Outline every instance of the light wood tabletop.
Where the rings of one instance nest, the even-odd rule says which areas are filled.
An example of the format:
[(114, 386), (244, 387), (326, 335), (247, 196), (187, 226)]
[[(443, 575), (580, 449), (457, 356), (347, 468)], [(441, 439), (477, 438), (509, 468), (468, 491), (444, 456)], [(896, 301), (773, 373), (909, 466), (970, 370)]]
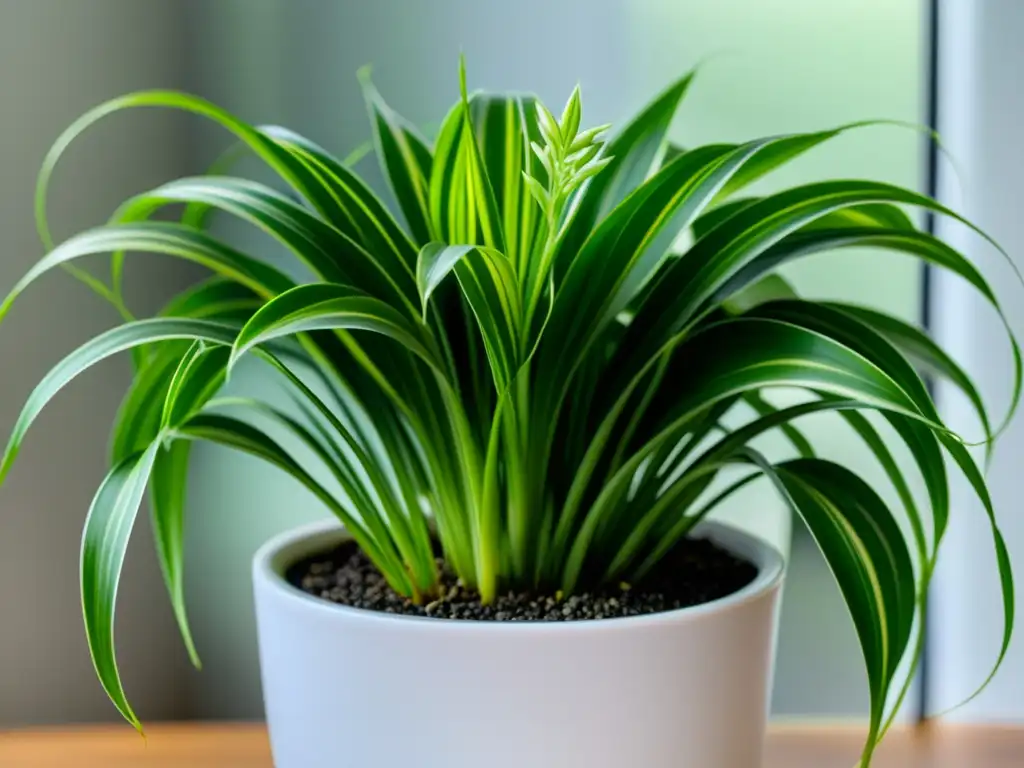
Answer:
[[(43, 729), (0, 732), (0, 765), (4, 768), (163, 768), (272, 768), (266, 731), (261, 725), (174, 724), (150, 726), (145, 741), (127, 727), (113, 726)], [(872, 768), (1017, 768), (1024, 765), (1024, 729), (931, 726), (920, 729), (892, 733), (877, 756)], [(768, 739), (764, 768), (849, 768), (856, 763), (861, 736), (854, 728), (774, 727)]]

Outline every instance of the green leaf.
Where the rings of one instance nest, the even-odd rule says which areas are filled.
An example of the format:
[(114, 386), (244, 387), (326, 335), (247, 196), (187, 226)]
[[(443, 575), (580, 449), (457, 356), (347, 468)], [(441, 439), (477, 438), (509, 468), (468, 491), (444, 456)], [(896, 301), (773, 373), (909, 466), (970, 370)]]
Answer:
[(808, 134), (797, 134), (781, 137), (767, 143), (763, 150), (759, 152), (755, 161), (746, 164), (730, 177), (718, 194), (717, 199), (721, 200), (726, 198), (802, 154), (847, 130), (864, 126), (866, 123), (855, 123), (835, 129)]
[[(160, 344), (158, 352), (136, 376), (123, 403), (114, 429), (113, 460), (115, 465), (130, 454), (158, 440), (162, 421), (165, 425), (177, 423), (191, 410), (197, 410), (220, 386), (229, 349), (226, 345), (202, 349), (202, 342), (194, 342), (192, 346), (176, 341)], [(201, 663), (189, 625), (184, 599), (184, 511), (191, 444), (185, 441), (177, 441), (161, 447), (154, 464), (150, 490), (154, 533), (157, 555), (180, 634), (191, 661), (199, 669)], [(240, 299), (251, 304), (253, 293), (235, 284), (216, 281), (205, 283), (180, 295), (183, 299), (169, 309), (186, 313), (191, 310), (197, 313), (223, 312), (225, 307), (236, 306)], [(209, 304), (189, 304), (200, 298), (209, 298)], [(186, 375), (181, 366), (187, 359), (191, 362)], [(169, 399), (173, 402), (169, 410), (163, 407)], [(167, 392), (177, 389), (172, 399)], [(168, 415), (162, 420), (162, 414), (166, 409)]]
[(159, 446), (155, 442), (145, 452), (131, 456), (113, 468), (99, 489), (90, 508), (84, 529), (81, 554), (81, 597), (87, 640), (95, 669), (104, 689), (119, 712), (141, 732), (142, 727), (128, 701), (118, 672), (114, 639), (114, 615), (118, 588), (127, 545)]
[(170, 382), (164, 404), (162, 419), (162, 428), (166, 429), (180, 423), (193, 413), (198, 411), (214, 396), (224, 383), (231, 351), (229, 347), (219, 345), (211, 347), (198, 340), (182, 359)]
[(579, 84), (574, 89), (565, 107), (559, 122), (559, 127), (562, 139), (567, 145), (571, 145), (577, 135), (582, 115), (582, 108)]
[[(248, 156), (250, 149), (244, 142), (236, 142), (221, 152), (207, 168), (204, 175), (215, 177), (229, 176), (239, 161)], [(179, 219), (181, 224), (200, 230), (206, 230), (209, 225), (210, 216), (214, 211), (212, 206), (199, 202), (195, 202), (187, 204)], [(116, 272), (120, 265), (116, 265), (114, 271)], [(120, 282), (119, 276), (115, 281)]]
[[(816, 458), (813, 446), (800, 430), (788, 423), (780, 424), (779, 429), (801, 458)], [(750, 405), (759, 416), (767, 416), (780, 410), (768, 402), (756, 392), (749, 392), (744, 395), (744, 401)]]
[(432, 366), (443, 372), (443, 367), (432, 349), (432, 343), (425, 328), (408, 319), (392, 307), (352, 287), (328, 283), (315, 283), (296, 287), (267, 302), (244, 326), (233, 346), (230, 367), (251, 348), (275, 339), (300, 333), (322, 330), (364, 330), (384, 335), (398, 342)]
[[(645, 400), (646, 407), (634, 430), (639, 444), (644, 444), (680, 418), (688, 418), (727, 396), (769, 387), (802, 387), (860, 400), (865, 406), (904, 415), (944, 431), (926, 391), (908, 392), (894, 380), (889, 368), (883, 369), (849, 347), (812, 330), (766, 318), (740, 317), (716, 323), (699, 332), (678, 347), (655, 395)], [(610, 406), (598, 409), (603, 418), (592, 437), (586, 456), (574, 474), (577, 491), (566, 504), (560, 529), (564, 533), (571, 524), (586, 485), (599, 465), (600, 458), (614, 432), (616, 422), (631, 401), (632, 393), (657, 363), (656, 357), (634, 373), (630, 383)], [(915, 375), (898, 353), (884, 362), (900, 375), (908, 372), (912, 380)], [(907, 370), (900, 372), (901, 361)]]
[[(140, 107), (160, 107), (178, 109), (210, 119), (236, 136), (328, 220), (336, 220), (340, 215), (337, 201), (332, 192), (306, 164), (294, 157), (290, 151), (263, 135), (260, 131), (213, 104), (200, 98), (173, 91), (154, 90), (134, 93), (113, 99), (92, 109), (76, 121), (60, 136), (46, 156), (37, 181), (35, 210), (38, 231), (45, 247), (52, 248), (53, 244), (47, 219), (47, 200), (50, 181), (56, 165), (75, 138), (90, 126), (105, 117), (126, 109)], [(119, 305), (119, 296), (79, 270), (75, 274), (95, 288), (105, 292), (105, 297)]]
[[(119, 409), (112, 432), (111, 447), (111, 464), (116, 464), (132, 453), (143, 450), (154, 440), (161, 427), (161, 418), (172, 376), (190, 347), (186, 341), (171, 341), (152, 344), (156, 349), (146, 364), (138, 369)], [(215, 277), (183, 292), (162, 309), (162, 316), (190, 317), (223, 321), (241, 326), (262, 303), (252, 291), (238, 284)], [(226, 352), (227, 347), (218, 347)]]
[[(363, 500), (356, 503), (364, 517), (374, 519), (379, 508), (387, 517), (389, 527), (394, 531), (396, 542), (405, 560), (411, 564), (418, 588), (423, 592), (430, 589), (438, 582), (431, 537), (412, 478), (405, 474), (416, 475), (415, 465), (408, 466), (400, 456), (375, 455), (366, 434), (355, 422), (349, 411), (348, 418), (352, 426), (346, 425), (330, 407), (285, 364), (271, 354), (264, 352), (260, 355), (286, 378), (295, 390), (296, 401), (333, 456), (332, 468), (352, 498)], [(388, 468), (399, 472), (392, 471), (393, 482), (385, 475)], [(344, 448), (338, 444), (336, 436), (341, 438)], [(273, 412), (279, 422), (283, 415)]]
[(610, 156), (593, 161), (574, 175), (571, 183), (573, 187), (579, 186), (585, 182), (598, 174), (611, 164), (613, 160)]
[[(461, 134), (461, 150), (465, 158), (467, 194), (467, 200), (474, 209), (483, 245), (504, 252), (505, 248), (504, 238), (501, 227), (502, 219), (491, 183), (487, 175), (482, 153), (476, 139), (476, 134), (466, 86), (465, 61), (463, 57), (460, 61), (460, 86), (462, 101), (462, 111), (463, 127)], [(472, 213), (466, 213), (470, 228), (467, 232), (474, 230)], [(475, 236), (464, 243), (478, 243)]]
[[(704, 492), (709, 488), (717, 473), (724, 468), (724, 464), (704, 465), (686, 472), (659, 494), (656, 500), (628, 529), (624, 539), (614, 540), (614, 553), (604, 579), (607, 584), (617, 580), (621, 581), (621, 575), (651, 536), (652, 529), (666, 516), (667, 509), (684, 510)], [(576, 569), (580, 549), (570, 555), (568, 576), (573, 579), (572, 571)], [(599, 501), (612, 500), (615, 496), (605, 495)], [(565, 586), (573, 584), (572, 580), (566, 580)], [(613, 527), (606, 522), (605, 529)]]
[(331, 333), (316, 332), (298, 337), (301, 344), (312, 344), (314, 357), (343, 389), (352, 393), (367, 421), (371, 421), (388, 449), (389, 461), (401, 459), (401, 466), (410, 466), (413, 452), (423, 461), (432, 483), (422, 490), (438, 522), (438, 532), (455, 570), (467, 584), (473, 584), (472, 544), (469, 539), (467, 513), (473, 507), (469, 501), (463, 456), (474, 449), (472, 443), (455, 432), (465, 430), (465, 411), (454, 399), (454, 393), (423, 363), (402, 348), (388, 342), (374, 344), (363, 349), (345, 332), (336, 331)]
[(760, 198), (739, 198), (722, 203), (709, 209), (695, 220), (692, 225), (692, 232), (695, 240), (702, 238), (709, 232), (717, 227), (745, 208), (757, 202)]
[(872, 363), (887, 374), (914, 403), (918, 412), (934, 422), (939, 422), (939, 416), (924, 383), (905, 357), (883, 337), (857, 320), (843, 313), (826, 306), (812, 302), (797, 300), (781, 300), (763, 304), (744, 316), (776, 320), (798, 326), (835, 340)]
[(178, 627), (190, 659), (196, 668), (201, 668), (201, 663), (195, 646), (187, 616), (184, 588), (184, 526), (187, 482), (191, 444), (185, 441), (177, 441), (159, 448), (153, 465), (150, 492), (154, 535), (158, 559)]
[(501, 218), (506, 254), (515, 266), (517, 274), (523, 274), (542, 231), (543, 211), (550, 203), (546, 189), (548, 174), (541, 161), (531, 150), (530, 145), (542, 139), (537, 121), (536, 99), (528, 97), (482, 94), (474, 94), (469, 102), (487, 177), (490, 181)]
[(966, 449), (960, 443), (948, 436), (939, 435), (939, 439), (957, 464), (970, 484), (981, 503), (988, 519), (992, 535), (1003, 605), (1003, 635), (997, 659), (987, 677), (975, 691), (958, 706), (962, 706), (977, 697), (988, 685), (1000, 669), (1009, 649), (1013, 634), (1015, 619), (1015, 593), (1012, 567), (1004, 537), (998, 524), (993, 504), (984, 477)]
[[(683, 228), (716, 188), (714, 170), (730, 149), (726, 147), (709, 147), (685, 155), (635, 192), (594, 230), (574, 260), (558, 291), (548, 326), (550, 330), (542, 339), (537, 353), (538, 389), (548, 400), (536, 415), (546, 423), (552, 424), (552, 416), (564, 395), (565, 385), (599, 334), (626, 306), (634, 290), (638, 288), (661, 255), (653, 250), (646, 261), (642, 258), (656, 232), (650, 228), (666, 207), (677, 210), (678, 227)], [(693, 200), (688, 207), (676, 201)], [(651, 218), (638, 216), (639, 211), (647, 213)], [(661, 228), (673, 226), (664, 222)]]
[(862, 763), (868, 765), (876, 745), (884, 714), (886, 697), (899, 664), (908, 647), (916, 608), (915, 577), (912, 563), (899, 527), (884, 503), (871, 488), (852, 472), (834, 463), (817, 460), (802, 459), (778, 465), (778, 480), (787, 498), (804, 519), (829, 564), (848, 606), (860, 639), (868, 673), (871, 698), (871, 720)]
[[(370, 498), (347, 462), (339, 460), (340, 450), (333, 438), (321, 439), (311, 430), (296, 419), (271, 405), (251, 398), (224, 398), (210, 402), (207, 414), (197, 414), (198, 419), (224, 407), (241, 407), (267, 418), (307, 448), (332, 474), (347, 498), (334, 500), (328, 505), (346, 527), (356, 526), (360, 536), (370, 536), (367, 540), (375, 558), (374, 562), (387, 579), (390, 586), (402, 595), (412, 598), (414, 591), (401, 558), (396, 550), (393, 536), (400, 539), (408, 546), (407, 531), (386, 525), (379, 511), (379, 501)], [(270, 460), (269, 454), (277, 450), (251, 429), (244, 438), (235, 433), (233, 446)], [(194, 428), (199, 421), (190, 418), (185, 429)], [(203, 421), (203, 429), (212, 430), (209, 421)], [(220, 422), (221, 430), (228, 426), (229, 422)], [(240, 438), (248, 441), (244, 444), (239, 443)], [(365, 526), (367, 533), (363, 534), (361, 526)], [(257, 446), (263, 453), (255, 452)]]
[[(706, 301), (724, 298), (743, 286), (733, 282), (739, 274), (746, 283), (771, 268), (766, 264), (754, 273), (741, 273), (744, 268), (785, 237), (822, 217), (845, 208), (889, 202), (912, 204), (963, 220), (954, 213), (926, 197), (891, 185), (874, 182), (836, 181), (798, 187), (772, 196), (745, 208), (727, 221), (728, 225), (715, 228), (668, 268), (636, 314), (621, 348), (627, 352), (614, 362), (620, 370), (635, 369), (673, 335), (690, 323)], [(862, 238), (853, 237), (852, 241), (859, 245), (871, 244), (903, 248), (928, 260), (937, 260), (966, 276), (977, 272), (954, 250), (923, 233), (900, 231), (882, 232), (869, 227)], [(798, 234), (783, 248), (791, 254), (809, 252), (800, 243), (827, 240), (830, 248), (839, 245), (834, 234), (811, 233)], [(1018, 346), (1013, 341), (1015, 365), (1014, 406), (1019, 400), (1021, 389), (1021, 358)], [(850, 243), (851, 232), (843, 228), (840, 237)], [(769, 264), (773, 267), (779, 260), (773, 259)], [(974, 284), (982, 291), (983, 282)]]
[(545, 143), (557, 148), (561, 147), (563, 143), (561, 132), (557, 121), (545, 105), (538, 101), (536, 105), (537, 120)]
[(527, 185), (528, 190), (536, 203), (543, 208), (549, 207), (551, 202), (549, 193), (537, 179), (524, 173), (524, 180)]
[[(945, 435), (949, 432), (931, 413), (919, 411), (917, 402), (883, 370), (847, 347), (819, 333), (776, 320), (744, 318), (720, 322), (706, 328), (682, 345), (673, 357), (656, 395), (650, 401), (646, 417), (636, 430), (642, 447), (607, 480), (600, 496), (610, 500), (617, 487), (621, 491), (647, 455), (665, 443), (682, 436), (681, 431), (715, 403), (731, 396), (770, 387), (801, 387), (856, 401), (862, 406), (902, 415), (916, 420)], [(564, 542), (573, 528), (583, 494), (628, 397), (628, 393), (617, 402), (600, 425), (576, 473), (573, 488), (563, 510), (556, 537), (556, 543)], [(590, 541), (603, 513), (598, 498), (574, 539), (573, 550), (563, 583), (564, 587), (574, 584)], [(633, 380), (633, 386), (642, 378), (643, 370)]]
[[(344, 390), (352, 392), (362, 412), (372, 419), (392, 456), (405, 449), (400, 443), (411, 440), (420, 448), (435, 479), (437, 495), (430, 500), (438, 519), (445, 519), (443, 537), (461, 538), (467, 504), (464, 499), (455, 500), (461, 493), (461, 472), (449, 446), (455, 442), (455, 421), (449, 417), (452, 402), (445, 383), (404, 348), (390, 343), (378, 343), (363, 349), (345, 332), (332, 329), (332, 325), (366, 324), (367, 317), (360, 317), (357, 304), (348, 304), (341, 316), (331, 318), (329, 305), (323, 322), (332, 332), (314, 331), (304, 328), (297, 341), (310, 352), (333, 381)], [(461, 570), (467, 563), (456, 555), (460, 576), (471, 580), (471, 571)], [(301, 309), (302, 294), (284, 299), (289, 302), (298, 299), (297, 308)], [(386, 307), (377, 319), (389, 320)], [(279, 304), (269, 311), (290, 309)], [(458, 552), (470, 552), (468, 542)], [(282, 334), (286, 329), (279, 326), (274, 331)], [(390, 329), (402, 333), (403, 325)], [(379, 326), (382, 331), (390, 330), (385, 326)]]
[(864, 307), (840, 303), (828, 303), (833, 307), (855, 317), (869, 326), (886, 338), (904, 354), (920, 370), (926, 374), (942, 376), (955, 385), (971, 402), (986, 434), (994, 437), (1006, 427), (1013, 413), (1008, 414), (1000, 428), (993, 434), (987, 411), (980, 394), (967, 372), (920, 329), (889, 315)]
[(425, 316), (430, 296), (447, 275), (454, 271), (463, 292), (476, 318), (491, 365), (496, 386), (500, 393), (505, 389), (518, 369), (521, 308), (519, 302), (519, 286), (511, 265), (501, 253), (490, 249), (468, 246), (446, 246), (440, 243), (431, 243), (423, 248), (418, 259), (417, 278)]
[(681, 146), (672, 142), (668, 142), (665, 148), (664, 156), (660, 162), (659, 169), (671, 163), (688, 150)]
[(46, 272), (59, 265), (84, 256), (117, 251), (144, 251), (167, 254), (195, 262), (245, 286), (263, 296), (269, 296), (288, 289), (295, 284), (286, 276), (272, 267), (246, 256), (203, 234), (179, 225), (167, 223), (146, 222), (127, 225), (109, 226), (87, 231), (66, 241), (37, 262), (11, 290), (0, 306), (0, 322), (7, 315), (13, 303), (25, 288)]
[(894, 230), (879, 224), (864, 226), (862, 217), (849, 217), (839, 215), (848, 211), (836, 211), (810, 223), (782, 239), (759, 255), (717, 289), (710, 301), (717, 300), (791, 259), (825, 251), (851, 247), (880, 248), (921, 258), (927, 262), (950, 270), (968, 281), (999, 309), (993, 293), (976, 268), (961, 254), (927, 233), (905, 229)]
[(228, 177), (198, 176), (177, 179), (126, 200), (112, 216), (110, 224), (130, 224), (147, 220), (163, 207), (175, 204), (199, 204), (224, 211), (254, 225), (274, 237), (291, 250), (314, 272), (325, 279), (338, 280), (348, 276), (344, 266), (338, 262), (335, 252), (345, 244), (342, 234), (314, 214), (273, 189), (257, 182)]
[[(784, 157), (809, 149), (843, 132), (842, 128), (829, 131), (756, 140), (741, 146), (712, 145), (683, 154), (638, 188), (596, 227), (569, 265), (550, 322), (556, 333), (548, 334), (538, 351), (538, 366), (547, 376), (538, 387), (549, 396), (539, 411), (539, 419), (552, 424), (567, 391), (557, 383), (567, 381), (605, 327), (625, 309), (649, 280), (676, 235), (685, 228), (717, 197), (725, 185), (748, 166), (774, 166), (781, 162), (777, 147), (785, 147)], [(689, 294), (702, 289), (698, 279), (693, 287), (678, 274), (705, 265), (708, 271), (722, 269), (729, 255), (692, 257), (704, 239), (660, 273), (658, 281), (639, 308), (620, 347), (631, 365), (616, 368), (625, 376), (641, 367), (666, 340), (658, 333), (663, 326), (679, 330), (669, 305), (673, 296), (680, 305)], [(655, 314), (655, 305), (669, 314)]]
[[(635, 584), (702, 519), (722, 501), (757, 476), (750, 476), (727, 489), (693, 513), (686, 514), (687, 510), (711, 484), (722, 469), (734, 463), (748, 463), (752, 460), (761, 465), (760, 454), (749, 447), (749, 443), (772, 430), (791, 426), (792, 421), (810, 414), (832, 411), (845, 413), (853, 409), (863, 408), (864, 404), (856, 400), (831, 397), (778, 409), (770, 407), (765, 408), (759, 418), (727, 433), (724, 437), (711, 445), (681, 473), (670, 473), (661, 490), (657, 507), (645, 510), (637, 527), (643, 526), (652, 533), (652, 546), (642, 563), (637, 566), (630, 577)], [(700, 417), (697, 429), (691, 429), (680, 462), (711, 433), (710, 425), (714, 425), (737, 398), (731, 398), (713, 407)], [(691, 474), (702, 476), (702, 482), (679, 500), (680, 492), (686, 492), (692, 487)], [(638, 541), (627, 555), (631, 557), (638, 548)], [(627, 558), (621, 558), (623, 568), (629, 562)], [(665, 504), (660, 499), (666, 499), (671, 503)]]
[[(370, 294), (399, 307), (414, 308), (415, 289), (412, 272), (395, 245), (381, 247), (379, 239), (369, 238), (377, 246), (372, 255), (348, 235), (266, 186), (245, 180), (204, 176), (177, 180), (127, 201), (114, 217), (114, 222), (132, 222), (147, 218), (162, 206), (177, 202), (206, 204), (228, 212), (255, 225), (280, 241), (323, 280), (334, 282), (351, 282)], [(365, 211), (360, 221), (367, 228)]]
[(380, 260), (384, 273), (410, 273), (414, 265), (417, 249), (392, 216), (366, 183), (341, 162), (315, 143), (290, 130), (275, 126), (261, 127), (262, 133), (290, 151), (313, 169), (323, 185), (331, 192), (345, 218), (331, 221), (335, 226)]
[(694, 528), (696, 524), (714, 510), (722, 505), (726, 499), (762, 476), (756, 472), (747, 475), (730, 484), (702, 505), (696, 511), (689, 515), (680, 515), (641, 565), (634, 570), (631, 583), (639, 583), (660, 560), (685, 536)]
[(247, 319), (263, 302), (254, 291), (241, 284), (215, 276), (203, 281), (173, 297), (161, 310), (159, 314), (166, 317), (217, 318), (224, 319)]
[[(296, 479), (310, 491), (341, 520), (361, 548), (387, 576), (394, 576), (376, 541), (360, 520), (351, 516), (339, 502), (277, 443), (256, 427), (234, 418), (220, 414), (204, 412), (196, 414), (175, 429), (175, 435), (188, 440), (204, 440), (227, 446), (253, 455), (281, 469)], [(401, 584), (395, 583), (395, 587), (400, 589)]]
[[(921, 564), (927, 563), (931, 555), (926, 542), (920, 514), (909, 486), (900, 469), (898, 464), (879, 433), (863, 414), (853, 411), (843, 411), (839, 413), (860, 437), (873, 453), (889, 479), (906, 511), (912, 529)], [(938, 462), (943, 462), (940, 454)]]
[(633, 119), (608, 145), (606, 154), (613, 159), (607, 170), (592, 182), (581, 195), (579, 205), (560, 249), (571, 257), (583, 243), (596, 223), (606, 217), (608, 213), (643, 183), (658, 166), (665, 151), (665, 138), (681, 102), (693, 81), (696, 72), (688, 73), (670, 86)]
[(465, 70), (463, 62), (460, 66), (461, 101), (446, 117), (437, 140), (430, 180), (430, 209), (434, 232), (438, 239), (449, 244), (481, 245), (505, 252), (501, 216), (480, 148), (477, 143), (471, 108), (465, 82)]
[(40, 382), (30, 395), (17, 420), (0, 465), (0, 483), (4, 478), (16, 458), (28, 429), (42, 410), (61, 389), (86, 369), (115, 354), (143, 344), (174, 339), (203, 340), (211, 343), (229, 345), (234, 341), (237, 328), (231, 325), (212, 321), (177, 318), (158, 318), (128, 323), (99, 335), (81, 346), (55, 366)]
[[(885, 370), (902, 389), (915, 400), (918, 408), (932, 421), (939, 421), (928, 390), (898, 348), (890, 344), (887, 339), (859, 320), (828, 305), (789, 300), (767, 303), (755, 310), (754, 314), (793, 323), (833, 338)], [(940, 451), (933, 435), (923, 430), (920, 424), (907, 423), (897, 415), (888, 412), (887, 418), (910, 448), (926, 481), (932, 506), (936, 539), (941, 536), (948, 513), (948, 490)], [(923, 533), (913, 502), (908, 497), (894, 463), (881, 440), (870, 425), (857, 415), (846, 415), (847, 419), (865, 441), (882, 464), (907, 508), (919, 547), (923, 550)]]
[(424, 245), (436, 236), (431, 225), (429, 202), (429, 181), (431, 177), (432, 158), (427, 144), (410, 125), (390, 109), (373, 86), (369, 78), (369, 72), (364, 70), (360, 78), (374, 130), (374, 139), (381, 166), (405, 218), (413, 238), (418, 245)]
[(740, 315), (750, 311), (763, 304), (772, 301), (796, 298), (796, 293), (788, 282), (778, 274), (769, 274), (754, 283), (748, 285), (739, 291), (730, 295), (721, 302), (722, 308), (727, 312), (734, 315)]
[[(466, 227), (465, 223), (456, 219), (459, 213), (465, 218), (468, 202), (466, 194), (464, 157), (460, 168), (461, 140), (464, 123), (462, 115), (463, 106), (460, 102), (453, 107), (443, 121), (436, 140), (429, 184), (428, 200), (433, 238), (450, 243), (457, 239)], [(461, 169), (461, 176), (456, 172)]]
[(934, 431), (916, 421), (891, 414), (885, 414), (886, 419), (899, 435), (913, 456), (926, 487), (932, 519), (932, 545), (930, 551), (930, 559), (934, 561), (947, 527), (950, 511), (950, 495), (946, 467), (939, 438)]
[[(694, 397), (722, 396), (763, 387), (800, 387), (825, 391), (837, 396), (856, 398), (871, 407), (902, 414), (945, 431), (933, 413), (898, 384), (889, 368), (882, 368), (843, 344), (812, 330), (775, 319), (738, 318), (710, 326), (679, 347), (666, 377), (669, 386), (664, 386), (649, 410), (655, 423), (660, 423), (689, 404), (687, 395), (692, 392)], [(674, 408), (663, 408), (665, 397), (679, 404)], [(688, 368), (694, 372), (685, 378), (679, 375)]]
[[(923, 383), (896, 347), (860, 321), (829, 306), (797, 301), (781, 301), (764, 305), (756, 312), (761, 316), (791, 322), (833, 338), (881, 368), (914, 400), (921, 412), (932, 422), (938, 422), (939, 416)], [(935, 544), (927, 556), (931, 560), (945, 530), (949, 512), (949, 494), (945, 469), (936, 436), (920, 422), (908, 420), (893, 412), (888, 412), (884, 415), (909, 448), (925, 480), (931, 504)], [(845, 414), (846, 418), (869, 446), (887, 472), (907, 510), (916, 541), (924, 559), (924, 534), (916, 508), (885, 446), (869, 424), (856, 414)], [(948, 436), (948, 432), (940, 432), (939, 437)]]
[(122, 401), (115, 419), (110, 442), (110, 462), (112, 466), (118, 464), (129, 456), (144, 450), (155, 440), (160, 430), (162, 409), (172, 377), (182, 358), (190, 348), (188, 342), (180, 340), (162, 343), (156, 353), (137, 371)]
[[(800, 232), (808, 232), (819, 229), (863, 228), (870, 227), (886, 230), (903, 230), (916, 233), (917, 229), (907, 214), (900, 208), (894, 205), (882, 204), (867, 204), (839, 210), (825, 215), (804, 227)], [(717, 205), (698, 218), (693, 225), (693, 234), (695, 239), (699, 239), (716, 227), (726, 222), (733, 216), (763, 198), (741, 198)]]
[(177, 395), (182, 387), (184, 382), (190, 375), (189, 370), (206, 354), (206, 349), (201, 341), (195, 341), (181, 358), (169, 381), (162, 411), (161, 431), (167, 427), (176, 403)]
[(64, 131), (47, 154), (37, 181), (35, 205), (37, 227), (44, 247), (53, 248), (47, 218), (47, 202), (50, 180), (57, 164), (67, 149), (80, 134), (93, 124), (108, 116), (127, 109), (143, 107), (156, 107), (176, 109), (206, 118), (227, 130), (248, 147), (295, 190), (330, 220), (336, 211), (336, 201), (310, 170), (287, 150), (265, 136), (257, 129), (204, 99), (179, 92), (164, 90), (153, 90), (132, 93), (112, 99), (87, 112)]

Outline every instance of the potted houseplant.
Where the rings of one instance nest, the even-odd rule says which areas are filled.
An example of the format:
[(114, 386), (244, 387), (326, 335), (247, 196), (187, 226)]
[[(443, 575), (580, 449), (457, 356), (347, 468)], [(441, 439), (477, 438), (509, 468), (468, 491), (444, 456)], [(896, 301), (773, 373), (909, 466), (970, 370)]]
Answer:
[[(397, 206), (393, 213), (347, 165), (289, 129), (250, 126), (202, 99), (171, 92), (139, 92), (102, 105), (69, 127), (46, 159), (38, 188), (37, 218), (48, 253), (0, 304), (0, 319), (31, 281), (60, 265), (117, 306), (125, 321), (67, 356), (35, 389), (14, 428), (0, 471), (6, 475), (35, 416), (77, 374), (115, 353), (132, 350), (136, 372), (113, 429), (110, 472), (93, 500), (84, 529), (80, 578), (87, 637), (99, 679), (120, 713), (139, 728), (117, 672), (113, 631), (114, 604), (125, 547), (148, 484), (160, 563), (185, 643), (196, 660), (183, 599), (184, 492), (191, 442), (204, 439), (250, 452), (291, 474), (322, 501), (338, 521), (289, 533), (259, 551), (253, 570), (267, 716), (277, 765), (611, 766), (623, 765), (752, 768), (759, 765), (783, 563), (777, 551), (748, 535), (704, 519), (725, 497), (763, 475), (808, 525), (835, 574), (863, 647), (872, 698), (864, 765), (906, 693), (896, 666), (918, 660), (927, 591), (949, 511), (945, 457), (966, 474), (990, 516), (1004, 594), (1013, 595), (1010, 567), (982, 476), (962, 440), (943, 424), (918, 370), (947, 377), (975, 403), (987, 444), (998, 434), (968, 376), (921, 331), (872, 309), (800, 298), (774, 270), (803, 255), (863, 244), (915, 257), (962, 275), (999, 307), (983, 276), (952, 247), (913, 226), (904, 205), (960, 218), (924, 195), (882, 183), (834, 179), (758, 198), (742, 196), (751, 181), (852, 127), (681, 150), (666, 143), (666, 132), (693, 75), (678, 80), (608, 141), (605, 126), (584, 128), (578, 89), (557, 118), (534, 97), (467, 94), (463, 69), (461, 94), (432, 145), (392, 111), (364, 77), (375, 149)], [(46, 222), (46, 190), (55, 164), (75, 135), (103, 116), (138, 105), (179, 108), (218, 122), (278, 174), (282, 190), (223, 174), (179, 179), (125, 201), (108, 223), (53, 246)], [(121, 293), (126, 252), (162, 253), (198, 262), (215, 275), (178, 296), (155, 318), (135, 319)], [(875, 453), (902, 502), (897, 512), (851, 470), (817, 456), (793, 420), (824, 410), (840, 414)], [(278, 238), (309, 272), (301, 282), (213, 237), (204, 224), (213, 210), (232, 215)], [(290, 389), (294, 408), (217, 393), (241, 357), (256, 356)], [(867, 411), (887, 420), (923, 477), (928, 505), (921, 506)], [(782, 431), (793, 448), (790, 456), (767, 458), (752, 443), (768, 431)], [(77, 258), (112, 253), (108, 277), (82, 271)], [(805, 397), (781, 406), (770, 399), (775, 388), (800, 389)], [(174, 203), (185, 206), (175, 222), (151, 218)], [(1011, 334), (1016, 373), (1013, 406), (1020, 393), (1021, 357)], [(1007, 602), (1006, 639), (1012, 630), (1012, 599)]]

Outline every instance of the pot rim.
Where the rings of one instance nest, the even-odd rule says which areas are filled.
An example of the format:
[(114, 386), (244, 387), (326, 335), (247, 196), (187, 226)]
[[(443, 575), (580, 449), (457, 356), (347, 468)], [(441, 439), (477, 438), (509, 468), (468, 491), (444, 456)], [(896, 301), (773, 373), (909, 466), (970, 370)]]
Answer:
[(506, 633), (510, 632), (555, 634), (616, 629), (624, 630), (697, 621), (709, 615), (737, 610), (770, 594), (779, 588), (785, 572), (785, 559), (770, 543), (732, 526), (714, 521), (701, 521), (693, 533), (705, 536), (734, 554), (750, 561), (758, 568), (758, 575), (748, 584), (734, 593), (702, 604), (663, 612), (634, 616), (560, 622), (550, 621), (503, 622), (467, 619), (455, 620), (387, 613), (338, 604), (309, 594), (288, 582), (284, 575), (285, 570), (299, 560), (351, 538), (341, 524), (333, 519), (299, 526), (274, 536), (258, 549), (253, 558), (253, 580), (282, 598), (310, 609), (352, 621), (393, 623), (396, 627), (412, 622), (418, 631), (453, 632)]

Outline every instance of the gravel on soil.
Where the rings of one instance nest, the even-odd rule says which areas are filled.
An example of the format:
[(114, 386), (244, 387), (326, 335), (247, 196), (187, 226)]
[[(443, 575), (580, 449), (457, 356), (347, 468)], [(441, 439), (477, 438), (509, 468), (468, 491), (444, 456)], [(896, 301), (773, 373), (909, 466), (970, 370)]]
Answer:
[[(752, 564), (739, 559), (707, 539), (690, 539), (682, 541), (640, 585), (619, 584), (562, 598), (558, 595), (509, 592), (501, 594), (490, 605), (482, 606), (476, 593), (463, 587), (454, 577), (446, 576), (441, 595), (433, 601), (418, 605), (393, 591), (371, 561), (351, 542), (344, 543), (332, 551), (304, 560), (289, 570), (288, 580), (307, 593), (339, 604), (386, 613), (459, 620), (506, 621), (574, 621), (635, 616), (663, 612), (696, 605), (724, 597), (741, 589), (755, 578), (758, 569)], [(438, 560), (439, 567), (444, 573), (443, 562)]]

